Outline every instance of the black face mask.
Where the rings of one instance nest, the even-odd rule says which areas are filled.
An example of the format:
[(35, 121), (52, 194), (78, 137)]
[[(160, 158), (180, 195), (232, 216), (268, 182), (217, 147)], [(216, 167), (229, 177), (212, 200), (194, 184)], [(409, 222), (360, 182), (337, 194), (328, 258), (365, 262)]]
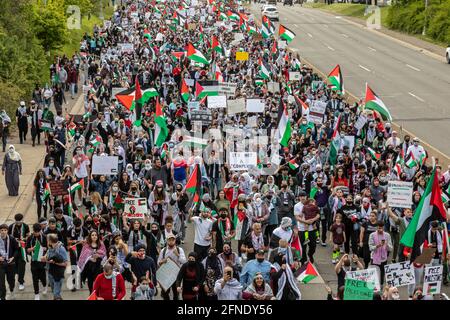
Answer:
[(263, 258), (257, 258), (257, 261), (260, 263), (264, 262), (265, 259)]
[(188, 266), (191, 267), (195, 266), (196, 264), (196, 262), (194, 261), (188, 261)]
[(219, 216), (223, 219), (225, 219), (227, 216), (227, 214), (222, 214)]
[(158, 230), (151, 230), (151, 231), (153, 235), (157, 235), (158, 234)]
[(231, 250), (230, 251), (226, 251), (222, 252), (225, 254), (223, 255), (230, 256), (232, 254)]

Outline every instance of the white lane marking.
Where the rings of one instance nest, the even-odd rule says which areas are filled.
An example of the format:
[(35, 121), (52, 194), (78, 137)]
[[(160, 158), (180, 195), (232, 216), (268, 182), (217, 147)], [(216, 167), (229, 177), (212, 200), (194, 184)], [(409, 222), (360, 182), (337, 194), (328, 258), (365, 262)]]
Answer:
[(416, 71), (421, 71), (421, 70), (415, 67), (408, 64), (406, 64), (406, 66)]
[(310, 38), (313, 38), (313, 35), (309, 33), (307, 33)]
[(326, 47), (332, 51), (335, 51), (335, 49), (330, 46), (326, 45), (328, 46)]
[(294, 24), (295, 27), (298, 27), (297, 24)]
[(335, 16), (336, 19), (341, 19), (343, 17), (339, 16)]
[(426, 101), (425, 100), (414, 94), (410, 92), (408, 92), (408, 94), (420, 101), (422, 102)]
[(371, 72), (371, 70), (361, 65), (359, 65), (359, 67), (369, 72)]
[(377, 50), (369, 46), (368, 48), (373, 51), (376, 52)]
[(349, 38), (349, 36), (345, 34), (343, 34), (341, 35), (347, 38)]
[(328, 28), (328, 25), (324, 24), (323, 25), (324, 28)]

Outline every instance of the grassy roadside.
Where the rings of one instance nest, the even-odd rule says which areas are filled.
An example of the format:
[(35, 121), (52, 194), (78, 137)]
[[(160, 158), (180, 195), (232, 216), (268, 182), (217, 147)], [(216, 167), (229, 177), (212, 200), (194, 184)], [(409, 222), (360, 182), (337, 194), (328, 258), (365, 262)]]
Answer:
[[(364, 14), (365, 12), (365, 5), (360, 4), (340, 3), (334, 3), (330, 5), (323, 3), (307, 3), (302, 5), (309, 8), (314, 8), (335, 14), (365, 20), (366, 18)], [(428, 37), (427, 36), (411, 34), (406, 34), (417, 38), (445, 48), (448, 44), (436, 40)], [(388, 13), (389, 7), (380, 7), (381, 11), (381, 24), (383, 28), (389, 29), (386, 22)], [(403, 32), (396, 30), (392, 30), (400, 33), (404, 33)]]

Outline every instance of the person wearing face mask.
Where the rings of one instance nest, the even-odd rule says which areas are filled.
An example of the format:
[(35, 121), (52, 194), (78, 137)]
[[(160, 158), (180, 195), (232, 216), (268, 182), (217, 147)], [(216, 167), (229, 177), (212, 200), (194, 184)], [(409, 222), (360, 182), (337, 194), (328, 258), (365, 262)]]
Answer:
[(135, 299), (133, 300), (152, 300), (156, 293), (156, 289), (154, 285), (148, 277), (142, 277), (141, 279), (140, 277), (139, 285), (136, 289), (135, 295)]
[(36, 139), (37, 138), (38, 145), (40, 145), (40, 131), (41, 133), (40, 125), (40, 121), (42, 118), (42, 111), (35, 102), (33, 99), (31, 102), (29, 117), (30, 127), (31, 131), (32, 145), (34, 148)]
[(151, 193), (148, 199), (148, 204), (151, 209), (151, 213), (154, 218), (154, 220), (163, 225), (165, 224), (166, 218), (168, 214), (168, 205), (170, 201), (169, 196), (164, 189), (164, 185), (162, 181), (158, 180), (154, 189)]
[(5, 183), (8, 190), (9, 196), (18, 196), (19, 186), (20, 184), (19, 175), (22, 175), (22, 160), (20, 154), (16, 151), (14, 146), (10, 145), (6, 154), (5, 153), (2, 169), (2, 173), (5, 177)]
[(260, 249), (256, 251), (255, 259), (248, 261), (244, 266), (240, 274), (240, 282), (245, 289), (249, 285), (250, 285), (256, 273), (259, 272), (264, 276), (265, 281), (270, 281), (270, 273), (272, 268), (272, 264), (267, 260), (265, 258), (265, 249)]
[(53, 157), (49, 157), (47, 162), (47, 166), (44, 167), (43, 170), (45, 174), (46, 179), (49, 180), (59, 180), (61, 176), (61, 173), (59, 168), (55, 166), (55, 161)]
[(273, 291), (275, 294), (277, 300), (301, 300), (301, 293), (298, 287), (296, 279), (294, 276), (296, 269), (297, 262), (291, 265), (286, 261), (286, 256), (281, 253), (275, 256), (274, 263), (270, 275), (271, 280), (273, 284)]
[(134, 299), (136, 289), (137, 285), (137, 279), (144, 277), (148, 277), (154, 285), (157, 283), (156, 274), (156, 264), (154, 260), (150, 257), (146, 255), (146, 246), (143, 244), (138, 244), (133, 251), (129, 252), (125, 259), (125, 262), (129, 263), (133, 277), (133, 285), (131, 291), (131, 298)]
[(98, 275), (93, 285), (93, 291), (95, 292), (96, 300), (121, 300), (125, 297), (126, 293), (125, 282), (121, 274), (115, 272), (110, 264), (105, 264), (103, 268), (103, 272)]
[(210, 214), (208, 210), (202, 209), (199, 216), (193, 216), (193, 211), (194, 210), (190, 209), (188, 222), (194, 223), (194, 251), (198, 256), (200, 261), (206, 257), (211, 246), (212, 233), (213, 221), (209, 218)]
[[(77, 147), (75, 151), (75, 154), (72, 159), (72, 162), (74, 166), (74, 174), (78, 181), (79, 180), (85, 180), (88, 176), (88, 174), (90, 162), (89, 158), (83, 153), (83, 149), (81, 147)], [(83, 199), (82, 195), (83, 195), (84, 191), (83, 188), (81, 188), (77, 190), (79, 200)], [(81, 202), (77, 204), (81, 207)], [(87, 185), (86, 183), (83, 185)]]
[(151, 181), (149, 180), (152, 167), (151, 161), (150, 159), (146, 159), (142, 168), (139, 173), (138, 178), (141, 182), (141, 189), (144, 193), (146, 198), (148, 198), (150, 191), (150, 189)]
[(230, 218), (228, 210), (225, 208), (221, 208), (219, 211), (219, 218), (213, 223), (212, 230), (212, 240), (211, 247), (215, 248), (218, 253), (221, 253), (223, 249), (224, 243), (230, 241), (234, 238), (235, 234), (235, 228), (233, 220)]
[[(404, 208), (403, 211), (403, 216), (399, 216), (396, 212), (393, 212), (389, 205), (388, 203), (387, 207), (387, 211), (390, 219), (392, 221), (391, 224), (395, 224), (398, 228), (398, 239), (402, 238), (405, 231), (412, 219), (412, 215), (413, 213), (411, 209), (409, 208)], [(392, 259), (399, 259), (397, 260), (401, 262), (406, 260), (403, 254), (404, 247), (402, 244), (398, 244), (398, 257), (394, 255)]]
[(183, 300), (198, 300), (198, 296), (202, 287), (204, 276), (204, 268), (202, 263), (197, 260), (197, 256), (195, 252), (191, 252), (188, 257), (187, 262), (182, 265), (180, 269), (175, 283), (177, 287), (177, 292), (181, 294)]
[[(357, 255), (353, 254), (352, 258), (351, 260), (348, 254), (344, 254), (339, 260), (336, 265), (335, 267), (335, 271), (337, 276), (337, 288), (341, 288), (340, 287), (345, 285), (345, 283), (346, 273), (350, 271), (363, 270), (364, 268)], [(352, 262), (357, 265), (356, 266), (352, 266)]]
[(418, 137), (413, 138), (413, 144), (409, 146), (407, 150), (405, 155), (405, 159), (406, 159), (412, 155), (413, 159), (414, 159), (423, 165), (422, 160), (427, 158), (427, 153), (425, 149), (419, 143), (420, 141)]
[(215, 282), (223, 276), (222, 267), (220, 260), (217, 256), (217, 254), (214, 248), (210, 248), (207, 256), (202, 262), (205, 272), (205, 279), (203, 284), (202, 293), (204, 295), (206, 300), (217, 300), (217, 296), (214, 291)]
[(257, 222), (253, 224), (252, 229), (247, 235), (244, 239), (240, 248), (243, 253), (246, 253), (247, 261), (249, 261), (256, 258), (256, 253), (260, 250), (267, 250), (269, 243), (268, 238), (263, 234), (261, 224)]
[(293, 210), (295, 197), (293, 193), (288, 188), (288, 182), (284, 180), (281, 184), (281, 187), (277, 197), (279, 197), (281, 201), (281, 205), (278, 209), (278, 218), (280, 222), (284, 217), (292, 218), (290, 219), (295, 220), (295, 218), (293, 214)]
[(16, 111), (16, 122), (18, 126), (19, 132), (20, 144), (23, 144), (23, 141), (26, 141), (26, 137), (28, 130), (28, 122), (27, 117), (28, 115), (26, 106), (24, 101), (21, 101), (19, 106)]

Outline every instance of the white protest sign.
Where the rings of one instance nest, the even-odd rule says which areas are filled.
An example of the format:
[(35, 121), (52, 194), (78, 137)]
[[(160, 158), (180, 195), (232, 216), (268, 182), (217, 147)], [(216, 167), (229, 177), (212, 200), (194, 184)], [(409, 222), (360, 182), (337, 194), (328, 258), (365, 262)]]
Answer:
[(94, 155), (92, 158), (92, 174), (95, 175), (116, 175), (118, 172), (118, 156), (100, 156)]
[(245, 171), (252, 167), (252, 166), (256, 166), (257, 162), (257, 153), (255, 152), (230, 152), (229, 161), (230, 165), (230, 169), (236, 171)]
[(442, 264), (437, 266), (425, 266), (424, 277), (423, 294), (426, 295), (431, 295), (440, 293), (443, 277), (443, 268)]
[(144, 219), (145, 215), (147, 215), (148, 211), (147, 206), (147, 199), (145, 198), (125, 198), (124, 201), (124, 215), (129, 219)]
[(200, 22), (204, 23), (206, 20), (205, 16), (201, 16), (200, 18)]
[(246, 112), (246, 107), (245, 98), (241, 98), (233, 100), (228, 100), (227, 103), (227, 112), (229, 115), (233, 114)]
[(239, 42), (240, 41), (244, 40), (245, 39), (243, 33), (236, 33), (234, 39), (234, 40)]
[(292, 81), (300, 81), (301, 79), (301, 73), (296, 71), (294, 72), (290, 71), (292, 72), (289, 72), (289, 80)]
[(135, 24), (139, 24), (140, 21), (139, 17), (133, 17), (133, 23)]
[(361, 130), (366, 123), (367, 121), (367, 116), (365, 114), (361, 113), (356, 122), (354, 126), (356, 129)]
[(193, 87), (195, 83), (195, 80), (194, 79), (186, 78), (184, 79), (187, 86)]
[(127, 18), (123, 18), (122, 22), (121, 26), (122, 24), (122, 27), (127, 27), (129, 22), (128, 23), (128, 19)]
[(134, 12), (131, 12), (130, 16), (134, 18), (134, 17), (138, 17), (139, 15), (140, 14), (136, 11), (132, 11)]
[(317, 124), (322, 124), (323, 122), (323, 118), (326, 108), (327, 103), (318, 100), (314, 100), (310, 103), (309, 110), (309, 121), (314, 123)]
[(218, 84), (218, 93), (222, 95), (234, 95), (237, 87), (237, 83), (222, 82)]
[(134, 51), (134, 47), (132, 43), (120, 43), (119, 46), (122, 53), (132, 53)]
[(144, 18), (147, 20), (150, 18), (151, 14), (151, 12), (147, 12), (144, 14)]
[(207, 98), (207, 102), (208, 108), (212, 109), (221, 108), (226, 108), (227, 106), (227, 101), (226, 96), (222, 95), (218, 96), (208, 96)]
[(200, 110), (200, 102), (198, 101), (189, 101), (187, 106), (188, 108), (188, 112), (195, 110)]
[(273, 93), (281, 91), (280, 90), (280, 86), (278, 82), (268, 82), (267, 84), (267, 88), (269, 92)]
[(387, 201), (391, 207), (406, 208), (411, 208), (412, 204), (413, 182), (399, 181), (388, 181)]
[(246, 111), (248, 112), (259, 113), (264, 113), (265, 103), (263, 99), (247, 99), (246, 104)]
[(279, 154), (275, 153), (273, 153), (271, 159), (271, 163), (277, 165), (277, 166), (280, 165), (282, 159), (281, 158)]
[(374, 284), (374, 288), (378, 291), (380, 291), (380, 284), (377, 269), (375, 268), (369, 268), (367, 269), (360, 270), (354, 271), (347, 271), (346, 274), (346, 279), (352, 279), (359, 280)]
[(169, 256), (166, 263), (162, 264), (158, 269), (156, 273), (156, 277), (163, 290), (166, 291), (170, 289), (171, 287), (175, 282), (179, 272), (180, 268), (177, 264), (178, 263), (174, 262)]
[(165, 36), (161, 33), (158, 33), (155, 39), (155, 41), (163, 41), (164, 37)]
[(256, 116), (252, 116), (254, 117), (248, 117), (247, 122), (248, 126), (252, 128), (256, 128), (257, 126), (258, 121), (258, 117)]
[(408, 285), (415, 284), (415, 274), (413, 268), (410, 261), (398, 262), (400, 263), (389, 264), (384, 266), (385, 272), (386, 285), (399, 287)]

